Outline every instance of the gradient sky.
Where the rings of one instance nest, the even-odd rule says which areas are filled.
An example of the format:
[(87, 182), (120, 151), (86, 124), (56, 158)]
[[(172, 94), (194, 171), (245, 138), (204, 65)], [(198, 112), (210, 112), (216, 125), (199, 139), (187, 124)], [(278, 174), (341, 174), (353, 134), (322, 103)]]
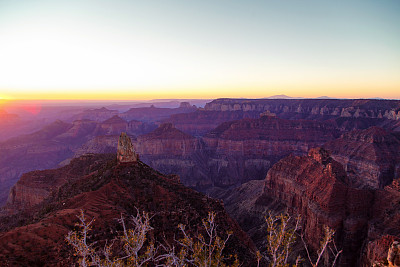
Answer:
[(0, 98), (29, 99), (124, 99), (237, 97), (256, 98), (279, 94), (303, 97), (327, 96), (349, 98), (367, 98), (371, 97), (400, 98), (400, 0), (343, 0), (335, 1), (313, 0), (238, 1), (230, 0), (175, 1), (73, 0), (0, 0)]

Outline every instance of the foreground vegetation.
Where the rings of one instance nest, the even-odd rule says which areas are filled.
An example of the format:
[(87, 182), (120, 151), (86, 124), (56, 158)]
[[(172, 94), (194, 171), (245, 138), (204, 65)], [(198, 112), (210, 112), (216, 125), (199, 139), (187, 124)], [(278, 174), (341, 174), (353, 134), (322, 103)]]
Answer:
[[(242, 266), (235, 255), (225, 255), (224, 250), (232, 233), (227, 232), (224, 239), (217, 234), (217, 226), (215, 222), (216, 213), (210, 212), (207, 217), (201, 221), (205, 235), (199, 233), (195, 236), (188, 235), (184, 225), (180, 224), (178, 227), (182, 237), (175, 241), (175, 245), (165, 244), (156, 244), (148, 238), (148, 233), (153, 229), (150, 225), (151, 218), (148, 213), (137, 211), (136, 216), (130, 216), (134, 227), (129, 229), (126, 227), (125, 220), (122, 216), (119, 220), (123, 229), (120, 236), (112, 240), (108, 240), (102, 249), (99, 249), (95, 242), (89, 242), (90, 233), (94, 219), (88, 220), (83, 211), (78, 216), (79, 221), (76, 225), (80, 230), (68, 232), (66, 240), (75, 250), (74, 254), (78, 259), (78, 264), (83, 267), (90, 266), (108, 267), (115, 266), (174, 266), (178, 267), (189, 266), (214, 267), (219, 266)], [(307, 262), (314, 267), (321, 266), (322, 262), (324, 266), (335, 266), (342, 251), (338, 250), (333, 239), (335, 231), (325, 226), (325, 236), (321, 243), (320, 248), (313, 259), (300, 231), (300, 216), (293, 220), (288, 214), (281, 214), (275, 217), (270, 214), (266, 218), (268, 232), (266, 238), (268, 246), (266, 253), (256, 252), (257, 266), (289, 267), (289, 257), (292, 252), (292, 248), (299, 234), (307, 254)], [(293, 266), (299, 266), (305, 260), (298, 256)]]

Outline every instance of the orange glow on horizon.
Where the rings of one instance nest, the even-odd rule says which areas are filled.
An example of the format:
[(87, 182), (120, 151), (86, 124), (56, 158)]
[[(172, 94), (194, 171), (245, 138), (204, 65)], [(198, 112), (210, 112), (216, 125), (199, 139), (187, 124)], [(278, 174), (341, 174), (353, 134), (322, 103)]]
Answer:
[(284, 84), (272, 86), (233, 86), (201, 88), (169, 88), (157, 89), (145, 88), (141, 90), (135, 89), (125, 89), (103, 88), (96, 90), (70, 90), (68, 91), (64, 90), (56, 92), (52, 91), (39, 91), (33, 92), (29, 90), (20, 91), (7, 99), (0, 97), (0, 103), (16, 100), (67, 100), (82, 101), (87, 100), (102, 101), (106, 100), (115, 101), (142, 100), (163, 99), (205, 99), (228, 98), (263, 98), (275, 95), (285, 95), (293, 97), (316, 98), (314, 97), (326, 96), (334, 98), (372, 98), (377, 97), (389, 99), (400, 99), (400, 82), (391, 84), (387, 83), (382, 83), (378, 86), (371, 84), (334, 84), (330, 85), (322, 84), (311, 84), (293, 85), (285, 86)]

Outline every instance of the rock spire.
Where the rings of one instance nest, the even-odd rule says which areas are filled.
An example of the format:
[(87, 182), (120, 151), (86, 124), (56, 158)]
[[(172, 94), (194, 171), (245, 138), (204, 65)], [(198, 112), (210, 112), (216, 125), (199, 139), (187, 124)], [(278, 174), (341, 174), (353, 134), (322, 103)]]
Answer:
[(119, 138), (118, 144), (117, 155), (118, 162), (120, 163), (137, 162), (138, 160), (138, 156), (134, 150), (131, 140), (128, 135), (124, 132), (122, 132)]

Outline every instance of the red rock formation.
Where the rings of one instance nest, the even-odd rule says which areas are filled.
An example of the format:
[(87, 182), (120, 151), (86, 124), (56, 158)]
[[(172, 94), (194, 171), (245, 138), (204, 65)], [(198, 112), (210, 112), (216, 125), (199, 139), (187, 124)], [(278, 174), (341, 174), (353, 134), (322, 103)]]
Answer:
[(200, 148), (199, 140), (189, 135), (182, 132), (177, 129), (170, 123), (164, 123), (158, 128), (152, 132), (138, 137), (137, 140), (137, 148), (138, 152), (142, 155), (149, 155), (154, 156), (163, 155), (176, 156), (180, 156), (184, 157), (192, 154)]
[[(142, 211), (148, 211), (152, 217), (151, 226), (155, 229), (149, 234), (150, 239), (163, 243), (167, 240), (171, 243), (180, 238), (178, 224), (183, 223), (189, 233), (195, 234), (201, 229), (202, 219), (206, 217), (208, 212), (213, 211), (217, 213), (218, 235), (225, 236), (227, 231), (233, 232), (226, 249), (226, 253), (237, 253), (242, 263), (251, 267), (254, 257), (250, 252), (254, 246), (251, 241), (233, 220), (225, 212), (220, 202), (185, 187), (177, 181), (161, 174), (142, 163), (117, 165), (115, 160), (111, 161), (103, 160), (97, 161), (98, 167), (92, 168), (84, 163), (80, 168), (75, 166), (81, 159), (77, 159), (74, 163), (57, 170), (50, 170), (41, 172), (35, 177), (45, 183), (50, 183), (59, 177), (68, 177), (72, 173), (80, 177), (67, 182), (51, 193), (49, 197), (31, 209), (9, 217), (2, 217), (0, 227), (2, 231), (0, 235), (0, 262), (13, 266), (26, 266), (30, 265), (51, 266), (57, 265), (68, 266), (76, 261), (73, 249), (66, 244), (64, 238), (68, 231), (72, 230), (77, 220), (76, 216), (82, 208), (88, 217), (96, 219), (91, 232), (92, 241), (96, 241), (101, 248), (105, 240), (114, 238), (120, 231), (117, 220), (122, 214), (126, 218), (131, 214), (136, 214), (136, 208)], [(91, 169), (91, 173), (85, 177), (86, 169)]]
[(335, 128), (327, 124), (314, 121), (294, 120), (286, 120), (271, 116), (264, 116), (258, 119), (245, 119), (222, 124), (203, 138), (203, 139), (208, 146), (215, 149), (217, 153), (223, 154), (229, 152), (228, 154), (269, 156), (280, 158), (289, 154), (289, 153), (304, 154), (312, 147), (318, 146), (323, 144), (327, 141), (334, 139), (338, 134)]
[[(228, 187), (240, 184), (252, 179), (263, 179), (271, 165), (290, 153), (305, 154), (309, 148), (323, 144), (325, 141), (334, 139), (339, 133), (330, 125), (318, 122), (300, 120), (296, 121), (283, 120), (272, 116), (265, 116), (258, 119), (246, 119), (222, 124), (209, 134), (202, 138), (195, 138), (173, 127), (171, 123), (162, 124), (159, 128), (152, 132), (138, 137), (133, 142), (135, 147), (142, 159), (154, 168), (165, 173), (178, 173), (183, 183), (199, 190), (208, 190), (211, 186)], [(81, 149), (78, 155), (82, 155), (85, 151), (94, 153), (109, 152), (110, 144), (114, 138), (110, 136), (102, 139), (104, 143), (98, 138), (92, 140)]]
[(344, 134), (341, 138), (328, 142), (323, 146), (331, 152), (333, 158), (344, 166), (346, 170), (352, 186), (361, 188), (365, 187), (374, 188), (382, 188), (392, 182), (395, 178), (400, 177), (400, 141), (396, 136), (381, 128), (377, 127), (372, 127), (366, 130), (357, 130)]
[[(258, 191), (260, 184), (246, 183), (237, 189), (222, 196), (231, 215), (236, 218), (244, 229), (248, 230), (257, 244), (261, 245), (263, 241), (258, 239), (263, 223), (263, 214), (268, 211), (283, 212), (286, 208), (293, 214), (300, 214), (303, 220), (302, 230), (310, 248), (316, 250), (324, 235), (323, 228), (325, 224), (336, 231), (335, 236), (336, 243), (343, 253), (340, 259), (340, 266), (372, 266), (373, 262), (385, 261), (389, 247), (393, 240), (400, 240), (400, 192), (397, 179), (391, 185), (378, 190), (352, 188), (341, 164), (332, 159), (325, 149), (317, 148), (309, 151), (308, 156), (289, 156), (279, 161), (268, 172), (263, 193)], [(253, 218), (248, 221), (244, 218)]]
[(127, 136), (125, 132), (122, 132), (119, 138), (117, 150), (117, 159), (119, 163), (136, 163), (138, 160), (138, 156), (135, 151), (132, 144), (131, 139)]
[(363, 239), (360, 239), (367, 224), (368, 212), (372, 199), (372, 194), (362, 191), (348, 188), (345, 183), (346, 181), (346, 175), (340, 164), (326, 157), (326, 151), (318, 149), (319, 151), (311, 150), (308, 156), (297, 157), (291, 156), (283, 159), (273, 166), (267, 174), (265, 185), (265, 195), (275, 200), (289, 208), (295, 213), (301, 214), (304, 221), (304, 225), (303, 229), (307, 241), (312, 249), (317, 249), (324, 235), (323, 226), (327, 225), (336, 231), (336, 236), (338, 240), (345, 239), (346, 242), (341, 243), (345, 252), (342, 259), (342, 265), (347, 264), (352, 265), (355, 263), (354, 254), (361, 246)]
[(99, 167), (99, 162), (111, 157), (108, 155), (98, 155), (88, 154), (72, 160), (69, 165), (58, 169), (52, 170), (34, 171), (24, 174), (19, 180), (11, 189), (8, 198), (6, 208), (9, 210), (16, 210), (29, 208), (40, 203), (45, 199), (49, 197), (52, 191), (56, 191), (61, 186), (68, 182), (72, 182), (79, 178), (92, 172)]
[(400, 244), (398, 241), (394, 241), (390, 247), (388, 251), (388, 253), (387, 260), (389, 264), (389, 267), (400, 267)]

